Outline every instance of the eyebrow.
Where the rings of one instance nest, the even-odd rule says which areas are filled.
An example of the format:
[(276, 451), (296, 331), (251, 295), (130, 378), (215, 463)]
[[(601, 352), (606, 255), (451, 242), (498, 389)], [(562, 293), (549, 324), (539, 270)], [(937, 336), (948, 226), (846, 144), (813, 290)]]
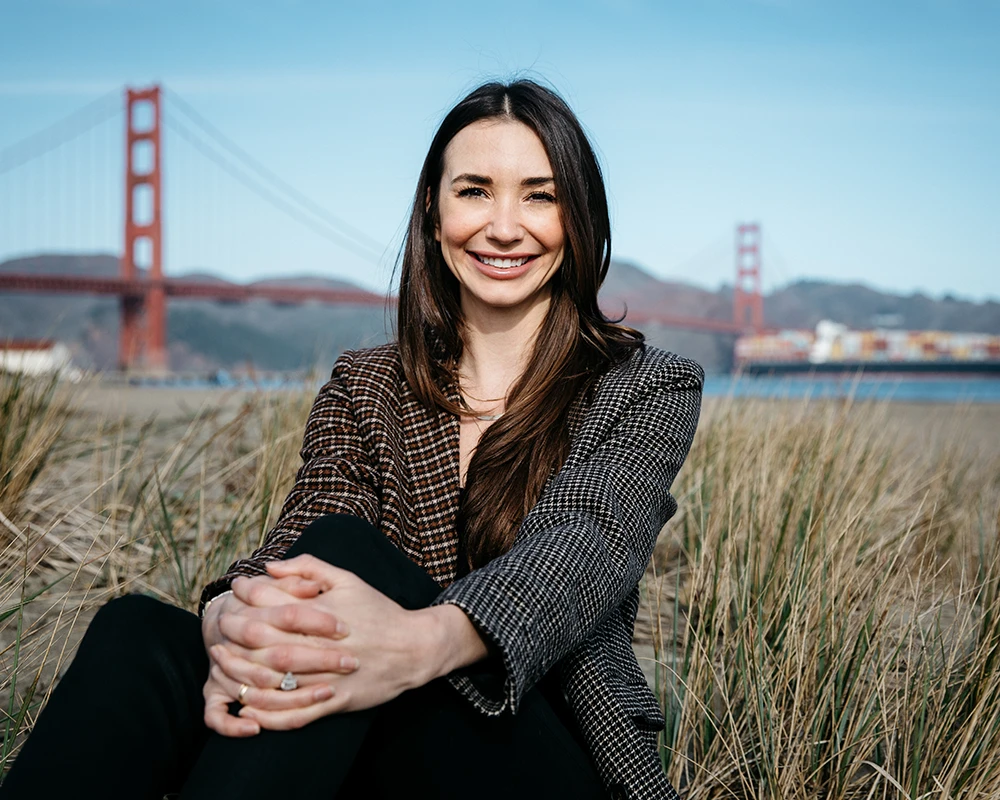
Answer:
[[(451, 183), (453, 185), (464, 182), (484, 186), (489, 186), (493, 184), (492, 179), (488, 177), (469, 173), (464, 173), (456, 177)], [(554, 178), (550, 176), (546, 177), (533, 177), (524, 179), (520, 184), (525, 187), (534, 187), (554, 183)]]

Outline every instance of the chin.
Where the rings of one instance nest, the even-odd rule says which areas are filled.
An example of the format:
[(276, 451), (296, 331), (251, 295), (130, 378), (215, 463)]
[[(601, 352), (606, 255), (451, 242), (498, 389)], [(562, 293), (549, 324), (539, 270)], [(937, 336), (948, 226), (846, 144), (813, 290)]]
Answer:
[(515, 308), (525, 303), (526, 298), (514, 297), (516, 298), (507, 297), (485, 296), (481, 296), (474, 299), (481, 305), (489, 308), (502, 309), (506, 309)]

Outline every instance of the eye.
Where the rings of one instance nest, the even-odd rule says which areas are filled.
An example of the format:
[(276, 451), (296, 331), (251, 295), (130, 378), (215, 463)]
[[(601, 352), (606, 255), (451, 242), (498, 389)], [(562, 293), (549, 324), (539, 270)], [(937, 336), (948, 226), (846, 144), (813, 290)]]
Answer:
[(542, 202), (555, 203), (556, 199), (554, 195), (546, 192), (536, 192), (529, 195), (529, 199), (533, 201), (538, 201)]
[(481, 187), (471, 186), (459, 190), (457, 194), (460, 197), (485, 197), (486, 195), (484, 190)]

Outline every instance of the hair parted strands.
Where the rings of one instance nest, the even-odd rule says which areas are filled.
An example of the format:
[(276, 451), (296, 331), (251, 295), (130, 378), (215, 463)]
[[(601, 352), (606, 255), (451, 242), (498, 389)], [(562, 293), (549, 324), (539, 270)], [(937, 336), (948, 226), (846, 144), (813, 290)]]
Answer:
[(548, 477), (561, 466), (568, 453), (567, 415), (573, 400), (612, 364), (621, 360), (643, 343), (643, 334), (604, 317), (598, 305), (598, 291), (610, 267), (610, 222), (604, 182), (597, 159), (579, 120), (558, 94), (532, 81), (520, 80), (510, 83), (488, 83), (474, 90), (447, 114), (432, 141), (419, 178), (402, 256), (397, 331), (405, 376), (421, 402), (457, 415), (470, 413), (448, 398), (448, 389), (457, 384), (457, 367), (464, 345), (458, 283), (445, 264), (434, 232), (438, 219), (439, 190), (447, 145), (464, 127), (481, 120), (510, 120), (526, 124), (540, 139), (551, 163), (566, 240), (565, 256), (551, 283), (551, 304), (523, 374), (509, 392), (505, 414), (483, 433), (468, 468), (466, 496), (458, 520), (465, 532), (462, 570), (477, 568), (511, 548), (521, 521), (538, 499)]

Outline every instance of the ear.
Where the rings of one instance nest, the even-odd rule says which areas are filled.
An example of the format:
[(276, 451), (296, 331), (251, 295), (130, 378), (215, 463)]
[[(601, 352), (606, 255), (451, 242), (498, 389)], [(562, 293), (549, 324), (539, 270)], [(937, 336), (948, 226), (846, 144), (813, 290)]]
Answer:
[[(429, 213), (431, 209), (431, 189), (429, 185), (427, 188), (425, 200), (425, 213)], [(440, 234), (440, 225), (439, 220), (435, 219), (434, 229), (436, 241), (440, 242), (441, 239)]]

